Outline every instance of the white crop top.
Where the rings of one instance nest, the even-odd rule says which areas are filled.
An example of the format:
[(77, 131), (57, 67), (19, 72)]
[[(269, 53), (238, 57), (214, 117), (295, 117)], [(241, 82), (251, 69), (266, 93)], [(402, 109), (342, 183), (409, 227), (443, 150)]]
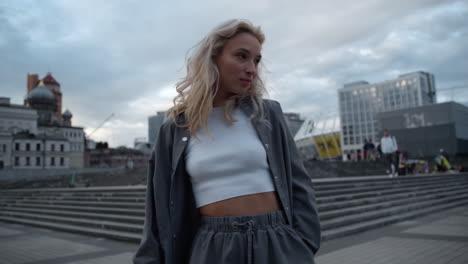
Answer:
[(233, 117), (236, 121), (231, 125), (226, 124), (223, 118), (223, 107), (216, 107), (209, 116), (208, 125), (211, 136), (204, 129), (200, 129), (195, 135), (190, 138), (186, 154), (186, 168), (191, 180), (197, 208), (219, 201), (239, 196), (258, 193), (275, 191), (270, 172), (265, 149), (252, 126), (248, 117), (239, 109), (233, 110)]

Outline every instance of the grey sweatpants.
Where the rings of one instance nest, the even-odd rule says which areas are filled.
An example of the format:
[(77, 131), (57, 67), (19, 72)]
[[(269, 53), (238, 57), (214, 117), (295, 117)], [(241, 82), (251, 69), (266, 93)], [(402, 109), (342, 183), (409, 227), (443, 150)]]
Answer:
[(306, 245), (298, 234), (290, 225), (286, 225), (282, 211), (278, 211), (265, 214), (252, 216), (202, 217), (202, 224), (193, 242), (190, 261), (191, 264), (211, 264), (215, 263), (220, 264), (283, 264), (287, 263), (302, 264), (314, 264), (314, 255), (311, 249)]

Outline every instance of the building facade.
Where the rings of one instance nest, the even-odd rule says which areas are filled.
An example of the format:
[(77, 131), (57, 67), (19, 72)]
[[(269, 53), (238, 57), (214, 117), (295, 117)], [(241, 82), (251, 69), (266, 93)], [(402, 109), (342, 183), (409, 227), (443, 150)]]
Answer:
[(84, 168), (84, 132), (82, 127), (72, 127), (72, 114), (67, 109), (62, 115), (62, 94), (60, 90), (60, 85), (49, 72), (41, 81), (36, 74), (27, 76), (27, 94), (23, 105), (10, 104), (10, 98), (0, 97), (0, 169), (35, 169)]
[(69, 168), (83, 168), (85, 163), (84, 159), (85, 143), (85, 136), (84, 131), (82, 127), (54, 126), (40, 126), (39, 130), (51, 136), (54, 136), (58, 138), (62, 138), (67, 141), (68, 147), (67, 149), (69, 161)]
[(0, 131), (0, 169), (11, 167), (11, 146), (12, 138), (10, 133), (5, 133), (7, 132)]
[(165, 112), (161, 111), (158, 111), (156, 115), (148, 117), (148, 135), (149, 143), (150, 143), (152, 147), (158, 136), (160, 127), (165, 119)]
[(99, 168), (130, 168), (128, 169), (143, 167), (147, 166), (150, 155), (143, 152), (139, 150), (122, 147), (117, 148), (93, 149), (88, 153), (89, 157), (89, 166)]
[(341, 124), (341, 144), (343, 151), (343, 157), (348, 155), (353, 155), (361, 151), (365, 140), (371, 140), (376, 143), (379, 140), (382, 133), (382, 128), (376, 117), (377, 113), (431, 104), (436, 103), (436, 91), (434, 77), (432, 74), (419, 71), (398, 76), (398, 78), (377, 83), (371, 84), (365, 81), (361, 81), (345, 84), (344, 87), (338, 90), (339, 109)]
[(28, 131), (32, 133), (37, 133), (37, 125), (38, 115), (37, 111), (28, 107), (20, 105), (10, 104), (10, 98), (4, 97), (0, 97), (0, 132), (7, 132), (13, 134), (22, 131)]
[(297, 147), (303, 159), (309, 160), (314, 159), (329, 160), (341, 157), (342, 153), (340, 142), (340, 134), (339, 129), (340, 125), (339, 118), (333, 118), (329, 119), (319, 120), (315, 122), (311, 119), (305, 120), (302, 126), (301, 126), (294, 139)]
[(48, 136), (44, 134), (35, 135), (27, 132), (20, 132), (13, 136), (11, 157), (12, 157), (13, 168), (20, 169), (59, 169), (70, 168), (69, 143), (65, 138), (61, 137)]
[(10, 98), (0, 97), (0, 169), (9, 168), (14, 167), (14, 161), (12, 157), (13, 145), (13, 138), (15, 134), (25, 131), (35, 134), (38, 132), (37, 123), (38, 115), (36, 110), (20, 105), (15, 105), (10, 103)]
[(389, 129), (390, 133), (396, 138), (402, 152), (406, 152), (409, 157), (422, 157), (433, 156), (439, 153), (440, 149), (444, 149), (449, 155), (468, 154), (468, 107), (454, 102), (447, 102), (445, 103), (427, 105), (400, 110), (378, 113), (377, 118), (381, 126)]

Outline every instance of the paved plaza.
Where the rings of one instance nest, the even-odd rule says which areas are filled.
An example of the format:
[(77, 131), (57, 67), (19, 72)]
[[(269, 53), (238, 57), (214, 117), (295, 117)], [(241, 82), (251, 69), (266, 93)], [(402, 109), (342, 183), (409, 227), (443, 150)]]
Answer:
[(341, 264), (345, 263), (374, 264), (417, 264), (421, 263), (448, 264), (468, 264), (468, 204), (435, 214), (398, 223), (393, 225), (352, 236), (324, 242), (316, 260), (318, 264)]
[[(454, 263), (468, 263), (468, 205), (374, 230), (360, 234), (324, 242), (316, 260), (318, 264), (369, 263), (375, 264), (392, 263), (398, 264), (405, 263)], [(26, 226), (0, 222), (0, 264), (60, 264), (64, 263), (75, 264), (108, 264), (131, 263), (131, 258), (137, 247), (137, 244), (120, 242), (106, 239), (79, 235)]]

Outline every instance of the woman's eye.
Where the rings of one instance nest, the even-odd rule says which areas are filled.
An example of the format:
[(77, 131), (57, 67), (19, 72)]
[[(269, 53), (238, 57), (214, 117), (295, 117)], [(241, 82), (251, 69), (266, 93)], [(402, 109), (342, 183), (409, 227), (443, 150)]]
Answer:
[(239, 54), (237, 55), (239, 58), (246, 59), (247, 57), (247, 55), (243, 54)]

